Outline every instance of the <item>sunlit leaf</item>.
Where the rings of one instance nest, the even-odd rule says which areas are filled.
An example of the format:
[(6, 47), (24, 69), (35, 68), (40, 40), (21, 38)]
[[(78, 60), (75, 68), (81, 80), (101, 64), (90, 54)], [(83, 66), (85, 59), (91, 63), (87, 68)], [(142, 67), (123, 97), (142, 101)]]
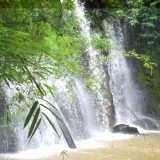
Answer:
[(53, 97), (55, 97), (55, 96), (52, 90), (54, 89), (46, 84), (43, 85), (48, 89), (48, 90)]

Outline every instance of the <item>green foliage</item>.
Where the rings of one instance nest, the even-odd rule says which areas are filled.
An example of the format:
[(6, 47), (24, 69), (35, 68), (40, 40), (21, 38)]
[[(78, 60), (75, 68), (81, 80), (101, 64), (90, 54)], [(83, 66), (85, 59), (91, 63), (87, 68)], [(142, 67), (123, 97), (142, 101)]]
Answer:
[[(56, 86), (48, 80), (55, 81), (64, 77), (68, 74), (78, 75), (87, 73), (81, 68), (79, 64), (82, 52), (88, 44), (91, 45), (102, 53), (107, 52), (112, 49), (112, 43), (105, 37), (100, 37), (94, 34), (93, 34), (90, 42), (86, 42), (85, 36), (82, 36), (77, 28), (79, 27), (79, 19), (73, 14), (74, 6), (72, 0), (64, 0), (63, 3), (59, 0), (54, 1), (48, 0), (30, 0), (26, 1), (22, 0), (2, 0), (0, 3), (1, 12), (0, 17), (0, 47), (1, 51), (0, 58), (0, 83), (16, 90), (12, 97), (7, 98), (7, 108), (5, 115), (8, 123), (13, 118), (19, 119), (19, 115), (27, 111), (29, 112), (26, 118), (24, 125), (25, 128), (29, 127), (28, 138), (31, 139), (39, 126), (43, 121), (44, 118), (52, 127), (54, 131), (58, 134), (56, 128), (47, 114), (42, 111), (45, 109), (51, 113), (56, 119), (59, 119), (54, 112), (56, 108), (48, 101), (44, 99), (49, 95), (54, 99)], [(139, 55), (134, 52), (128, 53), (142, 61), (145, 68), (149, 69), (149, 75), (147, 69), (145, 72), (146, 81), (151, 81), (151, 83), (146, 83), (151, 86), (151, 90), (158, 98), (159, 94), (156, 89), (160, 88), (160, 84), (158, 76), (160, 72), (158, 66), (160, 61), (157, 55), (159, 52), (158, 48), (159, 44), (154, 42), (159, 39), (159, 26), (157, 30), (157, 26), (159, 23), (159, 12), (156, 10), (148, 10), (150, 9), (138, 10), (144, 7), (141, 0), (132, 1), (134, 0), (124, 1), (102, 0), (100, 5), (118, 8), (117, 15), (121, 18), (125, 18), (132, 25), (141, 24), (140, 30), (137, 26), (137, 35), (141, 38), (145, 39), (150, 48), (145, 48), (145, 51), (143, 55)], [(104, 26), (100, 25), (105, 17), (112, 15), (116, 15), (114, 9), (112, 13), (111, 11), (106, 9), (102, 10), (91, 10), (90, 19), (92, 19), (92, 25), (98, 27), (100, 32)], [(86, 85), (96, 87), (97, 80), (90, 78), (90, 79), (85, 80)], [(103, 63), (109, 56), (101, 56), (94, 65), (97, 66)], [(138, 46), (142, 47), (141, 39), (136, 39), (137, 49), (138, 51)], [(156, 46), (157, 51), (154, 55), (151, 51), (151, 46)], [(155, 7), (159, 2), (158, 0), (151, 3), (151, 7)], [(94, 4), (94, 9), (98, 7), (97, 1), (92, 1)], [(140, 19), (136, 20), (140, 12), (142, 15), (138, 17)], [(151, 58), (151, 54), (153, 55), (153, 59)], [(16, 106), (17, 111), (14, 110)]]
[(110, 40), (105, 37), (105, 38), (100, 37), (94, 34), (92, 34), (91, 37), (92, 37), (91, 44), (95, 49), (102, 53), (107, 52), (109, 52), (112, 48), (113, 50), (113, 44)]
[[(140, 28), (138, 32), (140, 32), (139, 36), (142, 41), (144, 46), (145, 46), (146, 50), (149, 47), (154, 47), (155, 42), (160, 38), (160, 36), (159, 29), (160, 31), (159, 22), (159, 10), (155, 8), (145, 8), (143, 9), (142, 9), (139, 16), (139, 20), (141, 28)], [(149, 46), (147, 48), (145, 45)]]
[(30, 110), (30, 111), (27, 116), (24, 124), (24, 129), (26, 127), (31, 118), (31, 117), (36, 109), (38, 105), (38, 101), (35, 101), (33, 105)]
[(148, 0), (144, 0), (144, 6), (148, 6), (140, 9), (139, 14), (137, 17), (138, 24), (134, 27), (134, 38), (136, 55), (133, 55), (138, 58), (141, 62), (142, 69), (141, 70), (138, 74), (138, 78), (142, 85), (148, 87), (153, 97), (157, 100), (157, 104), (159, 104), (159, 100), (160, 94), (159, 92), (160, 88), (160, 80), (158, 76), (160, 73), (159, 64), (160, 66), (160, 60), (159, 56), (160, 50), (159, 44), (160, 38), (160, 29), (159, 25), (160, 21), (160, 13), (158, 8), (155, 8), (159, 6), (159, 0), (152, 1)]
[(89, 79), (85, 79), (84, 82), (88, 89), (89, 88), (90, 89), (94, 87), (96, 88), (97, 86), (97, 80), (94, 78), (87, 78)]
[(147, 56), (148, 55), (138, 54), (133, 50), (134, 51), (130, 51), (124, 54), (126, 56), (133, 56), (139, 60), (141, 60), (143, 62), (143, 66), (148, 69), (150, 70), (150, 73), (152, 77), (152, 73), (155, 67), (157, 67), (157, 65), (152, 59), (151, 61), (151, 57)]
[[(47, 114), (43, 111), (44, 109), (50, 112), (55, 118), (60, 120), (54, 112), (56, 108), (48, 101), (44, 99), (50, 95), (54, 100), (55, 96), (55, 87), (54, 82), (50, 83), (49, 78), (55, 81), (67, 75), (65, 74), (79, 75), (83, 73), (79, 65), (80, 56), (82, 51), (85, 46), (85, 37), (81, 36), (80, 32), (76, 29), (79, 24), (78, 18), (73, 14), (74, 6), (72, 0), (67, 0), (62, 3), (58, 0), (54, 3), (50, 1), (39, 1), (41, 0), (34, 1), (30, 0), (25, 3), (22, 1), (13, 1), (9, 4), (8, 1), (1, 1), (0, 6), (4, 9), (1, 9), (0, 22), (0, 46), (1, 50), (0, 59), (0, 83), (7, 86), (9, 88), (14, 88), (15, 90), (13, 95), (7, 99), (8, 110), (6, 110), (7, 117), (12, 120), (17, 118), (21, 121), (20, 115), (27, 111), (29, 111), (24, 124), (24, 128), (29, 128), (28, 135), (30, 141), (37, 129), (44, 119), (51, 125), (54, 131), (58, 134), (56, 128)], [(28, 7), (32, 4), (32, 7)], [(18, 116), (14, 116), (18, 113)]]
[(139, 60), (141, 65), (141, 69), (138, 73), (137, 76), (138, 80), (142, 86), (148, 87), (150, 91), (150, 92), (157, 101), (158, 104), (159, 102), (160, 92), (160, 81), (159, 76), (160, 72), (159, 67), (159, 59), (158, 61), (154, 59), (158, 56), (156, 54), (155, 58), (153, 53), (152, 56), (143, 54), (139, 54), (134, 51), (130, 51), (126, 53), (123, 55), (128, 56), (132, 56)]
[[(59, 9), (62, 7), (61, 1), (59, 0), (55, 0), (54, 2), (51, 0), (28, 0), (26, 1), (22, 0), (16, 1), (18, 0), (1, 0), (0, 4), (0, 8), (28, 8), (26, 9), (35, 8), (48, 8), (46, 7), (53, 8), (51, 7)], [(64, 8), (69, 9), (73, 9), (73, 1), (71, 0), (65, 0), (63, 4), (63, 6)]]
[[(47, 118), (46, 119), (52, 127), (53, 129), (57, 134), (59, 136), (58, 132), (55, 126), (50, 119), (46, 113), (44, 113), (43, 108), (47, 109), (49, 112), (59, 120), (61, 121), (59, 117), (57, 117), (57, 115), (47, 106), (43, 104), (38, 102), (39, 101), (35, 101), (32, 106), (25, 120), (24, 125), (24, 129), (29, 123), (30, 121), (31, 123), (28, 134), (28, 137), (31, 141), (31, 139), (35, 133), (37, 129), (40, 124), (42, 119), (44, 119), (43, 117)], [(55, 109), (57, 110), (51, 103), (45, 100), (42, 100), (46, 102)], [(31, 121), (32, 118), (32, 123)]]

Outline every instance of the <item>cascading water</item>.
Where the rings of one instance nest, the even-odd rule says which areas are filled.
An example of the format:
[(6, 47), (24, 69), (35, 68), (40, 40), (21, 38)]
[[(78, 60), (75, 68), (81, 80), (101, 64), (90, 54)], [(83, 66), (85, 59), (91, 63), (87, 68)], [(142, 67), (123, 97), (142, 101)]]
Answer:
[[(119, 21), (116, 21), (112, 24), (105, 23), (106, 29), (109, 36), (113, 41), (116, 45), (114, 49), (112, 50), (110, 54), (113, 58), (108, 64), (108, 72), (110, 77), (110, 81), (109, 83), (113, 98), (113, 102), (115, 107), (116, 119), (116, 123), (135, 124), (140, 126), (144, 128), (145, 129), (157, 129), (158, 125), (157, 121), (147, 116), (146, 115), (145, 111), (147, 107), (147, 100), (149, 96), (148, 91), (139, 86), (135, 79), (135, 66), (132, 65), (132, 61), (128, 58), (121, 54), (124, 50), (125, 52), (125, 46), (127, 42), (125, 38), (126, 28), (126, 26)], [(148, 120), (148, 125), (147, 123)]]
[[(69, 130), (75, 141), (76, 139), (80, 140), (91, 137), (95, 132), (100, 132), (109, 129), (109, 125), (111, 125), (113, 117), (112, 111), (113, 109), (109, 93), (101, 92), (101, 86), (95, 89), (96, 94), (89, 92), (87, 88), (83, 82), (82, 77), (76, 78), (68, 76), (66, 78), (53, 83), (57, 87), (56, 94), (57, 95), (55, 100), (49, 98), (49, 101), (54, 103), (59, 109), (62, 114), (63, 119), (64, 119)], [(58, 143), (59, 140), (55, 133), (54, 135), (51, 127), (48, 126), (46, 122), (42, 126), (41, 124), (40, 128), (35, 135), (32, 140), (29, 144), (25, 143), (27, 139), (27, 133), (23, 132), (23, 124), (20, 124), (20, 129), (18, 126), (14, 128), (16, 135), (15, 137), (18, 137), (18, 150), (24, 150), (53, 144)], [(99, 53), (90, 45), (89, 45), (85, 52), (88, 54), (89, 58), (87, 63), (89, 64), (89, 70), (94, 73), (92, 76), (99, 80), (103, 85), (107, 85), (105, 71), (101, 65), (95, 69), (93, 66), (94, 63), (96, 63), (96, 59), (99, 57)], [(76, 4), (76, 13), (80, 18), (82, 20), (82, 24), (80, 26), (82, 35), (85, 35), (89, 42), (91, 39), (91, 31), (89, 26), (89, 22), (85, 18), (84, 8), (77, 3)], [(59, 132), (60, 130), (54, 118), (53, 120)], [(70, 84), (72, 87), (65, 88), (67, 87), (65, 86)], [(83, 66), (83, 61), (82, 64)]]
[[(60, 80), (57, 85), (59, 85), (57, 92), (57, 97), (56, 101), (69, 128), (71, 133), (75, 139), (82, 140), (80, 139), (88, 138), (92, 136), (94, 132), (103, 131), (107, 130), (111, 126), (114, 116), (113, 112), (113, 108), (111, 100), (111, 95), (107, 92), (102, 90), (100, 84), (97, 88), (93, 89), (95, 93), (91, 93), (85, 85), (83, 81), (83, 77), (76, 78), (68, 75), (68, 83), (73, 87), (64, 90), (60, 85), (65, 82), (63, 81), (61, 84)], [(82, 65), (88, 64), (87, 68), (92, 74), (92, 78), (99, 79), (100, 83), (106, 86), (108, 85), (106, 79), (106, 72), (103, 68), (103, 66), (96, 67), (92, 66), (95, 65), (100, 55), (98, 51), (96, 51), (90, 44), (84, 51), (88, 58), (89, 59), (82, 60)], [(77, 1), (75, 1), (76, 8), (75, 13), (80, 19), (82, 23), (81, 23), (79, 27), (82, 35), (86, 36), (88, 42), (91, 40), (91, 31), (89, 23), (85, 17), (85, 12), (83, 6), (79, 5)]]
[[(101, 126), (101, 129), (107, 129), (114, 124), (114, 111), (112, 103), (112, 99), (109, 91), (108, 82), (108, 76), (103, 66), (103, 64), (99, 65), (97, 65), (99, 62), (101, 55), (90, 43), (86, 49), (85, 51), (88, 57), (88, 61), (87, 62), (88, 66), (86, 67), (91, 73), (91, 77), (96, 79), (98, 81), (97, 88), (94, 89), (94, 95), (93, 100), (95, 104), (94, 105), (95, 110), (94, 111), (95, 116), (97, 123), (98, 126)], [(91, 42), (92, 38), (91, 33), (92, 35), (92, 31), (90, 27), (90, 22), (86, 19), (85, 14), (85, 8), (77, 3), (76, 4), (76, 9), (78, 17), (82, 20), (81, 27), (80, 25), (82, 35), (84, 35), (86, 36), (88, 41)], [(103, 87), (101, 86), (105, 86), (105, 90)], [(96, 34), (97, 37), (100, 35)]]
[[(110, 55), (113, 56), (113, 60), (107, 61), (107, 69), (105, 69), (103, 65), (94, 66), (99, 58), (101, 54), (90, 44), (84, 51), (88, 57), (88, 59), (82, 60), (82, 66), (87, 64), (86, 68), (91, 72), (91, 76), (99, 81), (98, 86), (92, 90), (94, 93), (89, 92), (87, 86), (83, 82), (83, 77), (76, 78), (69, 75), (63, 79), (58, 81), (54, 81), (54, 85), (57, 87), (56, 94), (56, 100), (49, 99), (60, 111), (68, 129), (74, 140), (80, 140), (93, 137), (94, 132), (102, 132), (107, 131), (113, 126), (114, 122), (114, 116), (116, 116), (116, 123), (126, 123), (139, 125), (136, 117), (140, 119), (146, 119), (156, 126), (156, 121), (150, 118), (145, 116), (144, 108), (146, 108), (147, 104), (145, 101), (148, 93), (144, 90), (141, 90), (135, 82), (134, 73), (134, 69), (130, 65), (127, 58), (119, 54), (123, 49), (124, 51), (125, 41), (124, 34), (122, 25), (119, 21), (112, 24), (107, 23), (103, 24), (106, 26), (106, 31), (109, 35), (109, 36), (116, 45), (114, 49), (111, 51)], [(40, 126), (40, 130), (38, 131), (33, 139), (29, 145), (25, 143), (27, 135), (26, 133), (22, 133), (22, 128), (13, 128), (16, 133), (15, 137), (19, 137), (18, 144), (18, 150), (22, 150), (44, 146), (49, 145), (57, 144), (61, 142), (64, 143), (64, 138), (60, 139), (53, 132), (52, 128), (45, 124)], [(89, 23), (85, 17), (85, 12), (84, 7), (80, 5), (76, 1), (76, 15), (82, 20), (82, 24), (79, 27), (81, 31), (81, 34), (86, 36), (88, 41), (91, 41), (91, 31)], [(59, 132), (61, 133), (60, 129), (57, 123), (54, 118), (53, 120)], [(108, 73), (110, 78), (109, 84), (108, 82)], [(102, 85), (106, 87), (107, 90), (102, 87)], [(114, 112), (113, 103), (115, 108), (115, 114)]]

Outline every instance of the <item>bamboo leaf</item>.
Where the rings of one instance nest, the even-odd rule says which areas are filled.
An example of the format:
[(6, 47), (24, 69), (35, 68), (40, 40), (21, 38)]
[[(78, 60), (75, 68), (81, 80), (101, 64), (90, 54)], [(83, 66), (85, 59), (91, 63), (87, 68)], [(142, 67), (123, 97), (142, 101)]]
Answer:
[(42, 69), (47, 72), (51, 74), (53, 73), (53, 68), (45, 67), (42, 68)]
[(55, 59), (54, 55), (50, 53), (43, 49), (41, 50), (47, 55), (54, 59)]
[(30, 34), (25, 32), (19, 31), (14, 31), (15, 33), (15, 35), (21, 36), (23, 39), (23, 37), (27, 38), (31, 35)]
[(35, 127), (34, 130), (31, 135), (29, 141), (29, 143), (35, 133), (41, 122), (41, 118), (40, 118)]
[(39, 98), (46, 102), (50, 105), (55, 109), (58, 110), (56, 107), (46, 100), (41, 98)]
[(51, 121), (46, 114), (42, 112), (42, 113), (46, 118), (52, 127), (59, 137), (60, 137), (55, 127)]
[(52, 90), (53, 88), (49, 86), (46, 84), (44, 84), (45, 86), (53, 97), (55, 98), (55, 96)]
[(43, 53), (41, 53), (38, 59), (38, 63), (40, 63), (42, 60)]
[(10, 88), (10, 85), (7, 79), (3, 76), (1, 78), (4, 80), (6, 85)]
[(43, 96), (46, 95), (47, 95), (47, 94), (45, 90), (42, 86), (43, 85), (39, 85), (39, 87), (41, 90), (43, 94)]
[(30, 120), (33, 114), (39, 103), (38, 101), (35, 101), (33, 105), (32, 106), (32, 107), (29, 112), (27, 116), (24, 124), (24, 129), (26, 127)]
[(44, 80), (45, 80), (47, 79), (43, 76), (44, 75), (39, 72), (32, 72), (42, 78)]
[(62, 121), (53, 111), (44, 105), (43, 104), (39, 104), (48, 110), (60, 121)]
[(35, 115), (29, 130), (28, 135), (28, 139), (30, 136), (32, 132), (33, 134), (34, 130), (33, 130), (37, 122), (38, 117), (40, 113), (40, 108), (38, 108)]

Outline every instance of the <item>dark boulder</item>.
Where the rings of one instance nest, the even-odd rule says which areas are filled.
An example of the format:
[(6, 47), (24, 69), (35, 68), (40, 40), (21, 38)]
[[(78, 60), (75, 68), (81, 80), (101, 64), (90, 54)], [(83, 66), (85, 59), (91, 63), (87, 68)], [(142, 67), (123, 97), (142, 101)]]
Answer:
[(126, 124), (117, 124), (119, 125), (115, 125), (112, 129), (112, 132), (117, 133), (131, 134), (135, 134), (139, 133), (138, 129), (135, 127), (130, 126)]

